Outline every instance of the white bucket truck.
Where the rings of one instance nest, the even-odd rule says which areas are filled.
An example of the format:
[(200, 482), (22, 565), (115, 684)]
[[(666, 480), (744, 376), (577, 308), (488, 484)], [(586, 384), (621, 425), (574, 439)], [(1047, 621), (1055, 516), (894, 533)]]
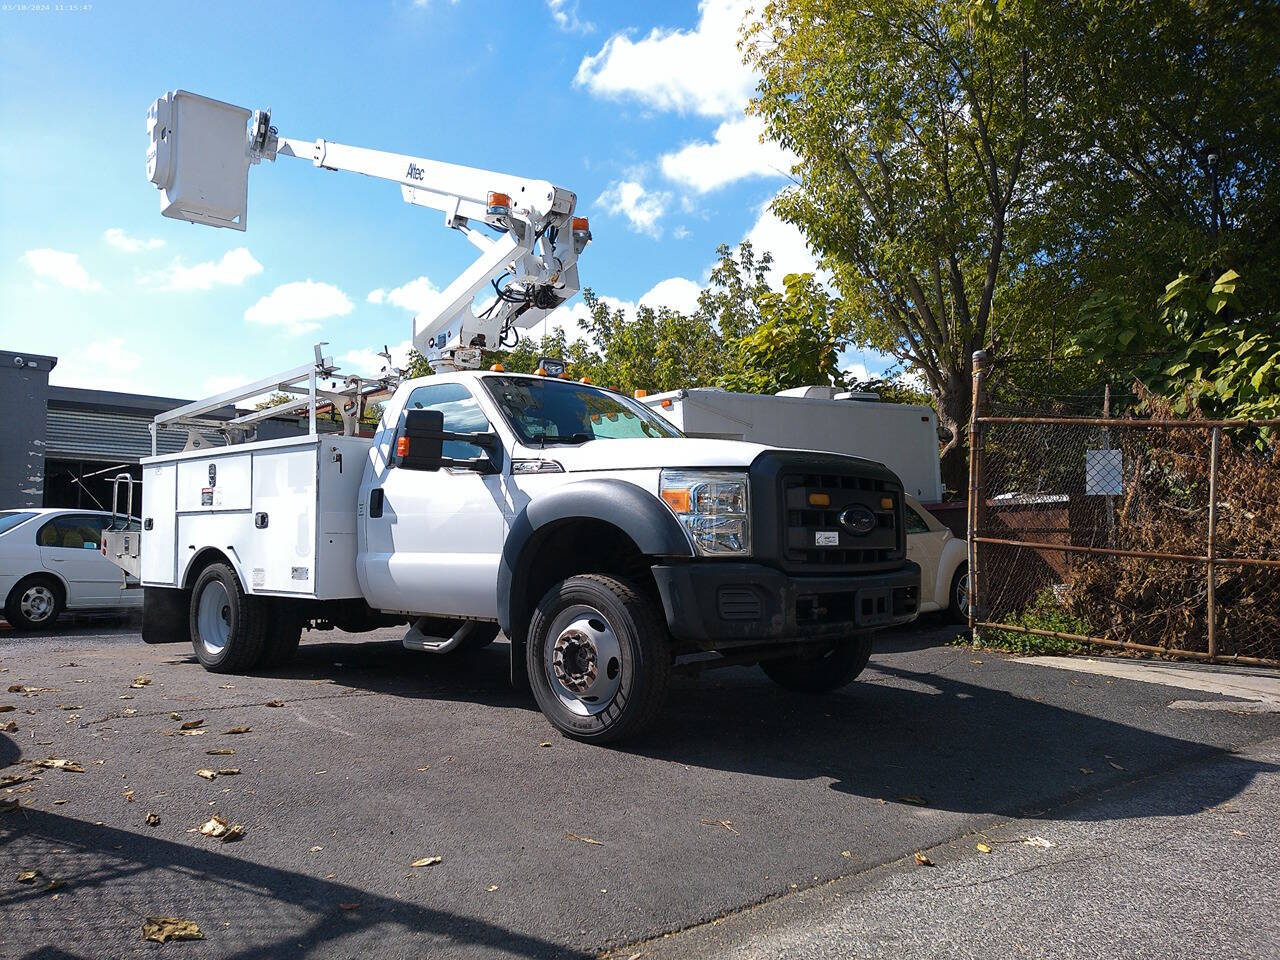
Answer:
[[(309, 157), (317, 166), (353, 170), (400, 182), (407, 201), (435, 207), (482, 250), (479, 260), (442, 294), (440, 314), (415, 321), (414, 341), (439, 372), (411, 380), (390, 369), (380, 380), (344, 379), (318, 346), (313, 363), (159, 416), (154, 429), (187, 426), (193, 439), (183, 452), (143, 460), (142, 532), (112, 534), (103, 552), (139, 575), (145, 588), (144, 640), (190, 640), (202, 665), (215, 672), (244, 671), (291, 658), (306, 625), (357, 631), (397, 622), (410, 624), (404, 645), (437, 655), (474, 649), (507, 634), (513, 683), (528, 682), (548, 720), (569, 736), (604, 743), (635, 733), (657, 714), (674, 669), (756, 662), (782, 686), (817, 693), (851, 682), (868, 661), (872, 632), (916, 617), (920, 570), (905, 557), (902, 486), (891, 470), (867, 460), (732, 441), (691, 439), (631, 398), (561, 377), (548, 360), (546, 376), (475, 370), (481, 349), (501, 345), (577, 291), (576, 259), (589, 240), (588, 224), (573, 216), (575, 195), (551, 184), (328, 143), (279, 139), (266, 116), (180, 92), (158, 101), (151, 114), (152, 178), (164, 190), (163, 213), (199, 222), (243, 229), (247, 164), (279, 154)], [(253, 424), (274, 413), (306, 408), (310, 431), (299, 437), (253, 441)], [(277, 389), (296, 395), (293, 403), (225, 420), (210, 420), (213, 410)], [(384, 406), (372, 439), (354, 435), (366, 403), (378, 398)], [(317, 406), (326, 402), (343, 415), (342, 436), (317, 430)], [(198, 137), (202, 160), (189, 177), (181, 167), (186, 136)], [(228, 111), (250, 128), (236, 151), (228, 142)], [(477, 316), (471, 299), (491, 285), (498, 298)], [(228, 445), (211, 447), (198, 433), (221, 431)]]

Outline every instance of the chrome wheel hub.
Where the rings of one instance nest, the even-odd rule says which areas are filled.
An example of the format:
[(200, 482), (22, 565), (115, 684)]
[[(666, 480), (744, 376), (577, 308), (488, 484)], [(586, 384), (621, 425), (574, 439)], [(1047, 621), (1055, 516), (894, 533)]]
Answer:
[(219, 580), (211, 580), (202, 588), (197, 608), (197, 626), (200, 640), (210, 654), (217, 655), (225, 648), (231, 634), (229, 597), (225, 586)]
[(34, 585), (27, 588), (20, 599), (19, 608), (22, 614), (31, 622), (43, 622), (52, 616), (56, 607), (55, 597), (48, 587), (41, 585)]
[(604, 710), (612, 701), (620, 688), (623, 668), (621, 644), (608, 622), (598, 610), (586, 605), (576, 605), (565, 610), (552, 622), (544, 659), (547, 677), (553, 692), (568, 709), (582, 716), (594, 715)]

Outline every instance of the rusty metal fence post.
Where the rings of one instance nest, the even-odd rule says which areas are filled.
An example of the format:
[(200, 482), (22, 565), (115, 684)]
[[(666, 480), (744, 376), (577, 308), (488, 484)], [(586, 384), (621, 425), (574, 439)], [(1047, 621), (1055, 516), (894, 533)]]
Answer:
[(982, 406), (985, 394), (985, 378), (990, 365), (987, 351), (979, 350), (972, 354), (972, 379), (971, 412), (969, 427), (970, 460), (969, 467), (968, 520), (968, 622), (971, 640), (976, 641), (977, 608), (979, 597), (979, 572), (977, 536), (979, 532), (979, 511), (982, 498), (981, 487), (982, 473), (981, 469), (982, 449), (980, 438)]

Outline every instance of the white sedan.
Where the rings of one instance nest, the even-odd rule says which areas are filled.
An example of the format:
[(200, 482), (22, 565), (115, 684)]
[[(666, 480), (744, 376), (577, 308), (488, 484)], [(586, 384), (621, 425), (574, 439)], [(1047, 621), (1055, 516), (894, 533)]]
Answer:
[[(63, 611), (123, 611), (141, 607), (143, 593), (136, 581), (125, 582), (121, 569), (101, 554), (101, 533), (111, 525), (111, 513), (82, 510), (36, 508), (0, 511), (0, 596), (4, 601), (4, 618), (15, 628), (25, 630), (50, 629)], [(128, 529), (138, 530), (138, 522), (130, 519)]]
[(949, 617), (958, 622), (968, 622), (968, 588), (967, 541), (954, 535), (913, 497), (906, 495), (904, 507), (908, 558), (921, 567), (921, 594), (920, 613), (945, 611)]

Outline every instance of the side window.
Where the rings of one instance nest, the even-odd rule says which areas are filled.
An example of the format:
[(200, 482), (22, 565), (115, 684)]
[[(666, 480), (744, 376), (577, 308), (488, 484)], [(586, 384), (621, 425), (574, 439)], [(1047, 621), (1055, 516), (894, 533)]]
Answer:
[(36, 540), (40, 546), (73, 549), (87, 549), (98, 550), (100, 546), (101, 532), (106, 523), (106, 518), (81, 515), (69, 515), (56, 518), (48, 522), (41, 528)]
[[(420, 386), (411, 393), (405, 409), (432, 409), (442, 411), (444, 430), (456, 432), (485, 432), (491, 428), (488, 420), (470, 391), (461, 383), (453, 382)], [(468, 459), (484, 456), (484, 451), (475, 445), (458, 441), (448, 441), (443, 444), (443, 457), (457, 459)]]
[(906, 533), (913, 534), (930, 533), (930, 528), (925, 521), (913, 508), (904, 505), (905, 510)]

